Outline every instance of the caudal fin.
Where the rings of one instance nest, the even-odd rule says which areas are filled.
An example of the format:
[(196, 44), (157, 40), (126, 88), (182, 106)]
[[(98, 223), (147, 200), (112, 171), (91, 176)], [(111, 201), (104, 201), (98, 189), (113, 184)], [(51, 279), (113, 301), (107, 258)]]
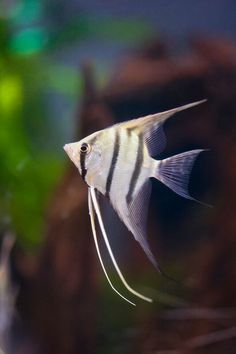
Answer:
[[(205, 150), (201, 149), (197, 149), (182, 153), (166, 159), (158, 161), (156, 170), (154, 176), (155, 177), (171, 189), (176, 193), (188, 199), (199, 201), (194, 198), (189, 194), (188, 190), (189, 180), (193, 165), (195, 160), (200, 153)], [(207, 204), (200, 202), (202, 204), (207, 205)]]

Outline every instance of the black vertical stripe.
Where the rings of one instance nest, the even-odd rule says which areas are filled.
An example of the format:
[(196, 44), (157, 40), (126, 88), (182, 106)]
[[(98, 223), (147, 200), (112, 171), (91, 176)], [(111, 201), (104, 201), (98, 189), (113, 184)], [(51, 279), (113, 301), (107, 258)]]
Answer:
[(111, 163), (110, 165), (106, 183), (106, 196), (109, 197), (111, 186), (115, 169), (116, 164), (117, 162), (120, 146), (120, 140), (119, 131), (117, 130), (115, 130), (115, 140), (113, 149), (113, 153)]
[(84, 181), (85, 179), (85, 175), (86, 177), (87, 170), (85, 166), (86, 153), (84, 153), (80, 152), (80, 163), (81, 171), (81, 175), (83, 179)]
[(135, 127), (130, 127), (132, 128), (128, 128), (126, 129), (128, 137), (130, 137), (132, 133), (132, 131), (133, 131), (137, 128)]
[[(83, 179), (84, 181), (87, 173), (87, 170), (85, 166), (85, 162), (87, 154), (87, 152), (80, 151), (80, 161), (81, 175)], [(96, 141), (97, 140), (97, 136), (95, 135), (89, 142), (90, 146), (94, 146), (93, 145)], [(83, 144), (85, 146), (89, 144), (86, 143), (83, 143), (82, 146), (83, 148)]]
[(97, 139), (97, 135), (94, 136), (94, 137), (89, 140), (89, 144), (93, 147), (93, 146)]
[(137, 185), (138, 177), (139, 177), (143, 162), (143, 136), (141, 135), (140, 134), (138, 144), (138, 148), (137, 155), (134, 168), (130, 182), (128, 192), (126, 196), (126, 201), (129, 205), (132, 199), (132, 195), (135, 189), (136, 183)]

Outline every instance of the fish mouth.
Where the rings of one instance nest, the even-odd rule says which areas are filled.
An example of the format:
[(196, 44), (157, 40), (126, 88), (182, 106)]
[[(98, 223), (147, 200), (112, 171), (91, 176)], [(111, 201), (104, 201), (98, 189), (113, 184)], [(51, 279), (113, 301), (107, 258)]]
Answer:
[(71, 144), (65, 144), (63, 148), (72, 162), (74, 163), (77, 168), (78, 168), (78, 158), (76, 158), (75, 150), (74, 147), (73, 143)]
[(63, 148), (68, 155), (70, 155), (72, 153), (72, 149), (70, 145), (71, 144), (65, 144)]
[(63, 148), (67, 154), (69, 158), (70, 158), (73, 163), (75, 163), (74, 158), (73, 147), (72, 149), (71, 144), (65, 144)]

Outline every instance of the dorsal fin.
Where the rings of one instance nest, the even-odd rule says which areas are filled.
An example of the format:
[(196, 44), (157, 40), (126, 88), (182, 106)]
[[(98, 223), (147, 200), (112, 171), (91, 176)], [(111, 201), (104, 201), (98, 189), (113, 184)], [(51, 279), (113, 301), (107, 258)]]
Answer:
[(127, 129), (131, 132), (133, 131), (144, 136), (144, 140), (147, 146), (150, 156), (154, 157), (156, 155), (161, 153), (164, 149), (166, 145), (166, 139), (165, 134), (163, 130), (163, 124), (165, 121), (176, 113), (190, 108), (200, 104), (206, 101), (206, 100), (199, 101), (184, 105), (173, 109), (158, 113), (139, 118), (126, 122), (118, 124), (123, 128)]

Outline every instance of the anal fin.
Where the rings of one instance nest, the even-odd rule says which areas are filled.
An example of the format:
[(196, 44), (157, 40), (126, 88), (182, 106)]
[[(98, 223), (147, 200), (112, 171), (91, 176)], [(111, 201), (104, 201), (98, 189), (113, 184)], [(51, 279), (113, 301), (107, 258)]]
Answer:
[(161, 273), (162, 273), (158, 263), (153, 254), (148, 243), (147, 238), (147, 230), (146, 232), (147, 224), (147, 219), (150, 199), (151, 189), (151, 182), (149, 178), (142, 186), (128, 207), (129, 215), (127, 219), (126, 224), (132, 233), (135, 238), (139, 243), (147, 256), (156, 269)]

